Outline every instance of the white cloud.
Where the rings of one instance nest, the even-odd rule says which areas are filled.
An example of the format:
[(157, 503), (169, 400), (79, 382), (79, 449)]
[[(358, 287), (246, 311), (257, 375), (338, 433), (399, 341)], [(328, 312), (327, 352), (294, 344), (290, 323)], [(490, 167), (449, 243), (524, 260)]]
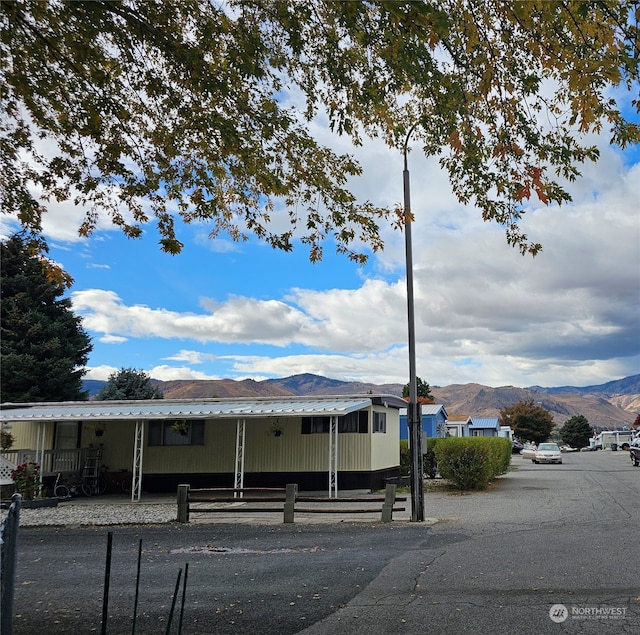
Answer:
[(218, 356), (195, 351), (182, 349), (177, 354), (165, 357), (162, 359), (169, 361), (177, 361), (186, 362), (189, 364), (201, 364), (207, 362), (211, 362), (216, 360)]
[(126, 342), (129, 338), (107, 334), (99, 338), (99, 342), (106, 344), (117, 344)]
[[(366, 281), (361, 289), (356, 291), (338, 290), (319, 292), (296, 290), (290, 299), (301, 306), (278, 300), (257, 300), (249, 297), (233, 296), (223, 303), (202, 302), (209, 313), (182, 313), (140, 305), (127, 306), (115, 292), (96, 289), (73, 292), (72, 297), (74, 310), (83, 317), (83, 324), (88, 330), (126, 337), (148, 337), (189, 339), (201, 342), (249, 342), (285, 346), (293, 343), (333, 350), (351, 351), (364, 349), (377, 350), (382, 342), (393, 342), (402, 338), (402, 327), (397, 320), (402, 318), (404, 308), (393, 300), (401, 299), (400, 284), (391, 285), (378, 281)], [(366, 331), (354, 328), (365, 321), (371, 327)]]
[(173, 367), (166, 365), (159, 365), (153, 367), (147, 372), (152, 378), (163, 381), (182, 380), (212, 380), (221, 379), (221, 377), (217, 375), (211, 375), (204, 372), (195, 371), (187, 366), (179, 367)]
[(98, 366), (88, 366), (87, 371), (84, 377), (86, 379), (104, 381), (108, 380), (109, 376), (117, 372), (121, 369), (112, 366), (106, 365), (100, 365)]

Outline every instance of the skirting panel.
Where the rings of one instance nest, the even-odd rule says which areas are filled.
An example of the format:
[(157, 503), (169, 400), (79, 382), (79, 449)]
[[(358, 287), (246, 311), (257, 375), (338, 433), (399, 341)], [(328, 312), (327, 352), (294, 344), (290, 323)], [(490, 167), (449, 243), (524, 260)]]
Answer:
[[(143, 474), (143, 491), (151, 493), (163, 493), (176, 492), (178, 484), (188, 484), (195, 488), (233, 487), (234, 477), (233, 473), (211, 473), (207, 474)], [(297, 483), (299, 491), (323, 491), (329, 489), (328, 472), (302, 472), (290, 473), (272, 472), (270, 473), (245, 473), (244, 480), (244, 486), (248, 488), (257, 487), (284, 487), (289, 483)], [(397, 467), (373, 472), (338, 472), (338, 491), (361, 489), (375, 491), (384, 489), (386, 480), (399, 477), (401, 468)]]

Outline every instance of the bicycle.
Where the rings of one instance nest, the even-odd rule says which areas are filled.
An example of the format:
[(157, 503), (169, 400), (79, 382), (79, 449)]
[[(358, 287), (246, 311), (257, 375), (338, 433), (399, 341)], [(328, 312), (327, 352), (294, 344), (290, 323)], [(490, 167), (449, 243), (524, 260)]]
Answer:
[(53, 493), (55, 497), (61, 500), (67, 499), (78, 496), (80, 493), (79, 478), (79, 474), (68, 474), (63, 478), (61, 471), (57, 475), (53, 490)]
[(86, 496), (100, 495), (105, 493), (107, 488), (107, 483), (105, 479), (98, 475), (92, 475), (88, 476), (86, 475), (82, 477), (81, 487), (82, 493)]
[(101, 476), (107, 483), (107, 491), (114, 493), (120, 493), (131, 494), (132, 474), (126, 470), (113, 471), (109, 471), (107, 467), (103, 465), (103, 470)]

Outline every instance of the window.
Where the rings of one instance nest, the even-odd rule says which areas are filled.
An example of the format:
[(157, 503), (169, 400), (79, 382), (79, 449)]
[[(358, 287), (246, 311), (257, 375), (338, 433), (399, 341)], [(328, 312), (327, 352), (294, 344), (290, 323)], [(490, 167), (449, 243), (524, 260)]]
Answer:
[[(368, 433), (368, 411), (362, 410), (347, 414), (346, 416), (338, 417), (338, 433)], [(329, 433), (330, 427), (331, 417), (327, 416), (319, 416), (315, 417), (302, 417), (301, 434), (316, 434)]]
[(350, 413), (345, 416), (338, 419), (339, 431), (341, 433), (368, 433), (368, 411), (364, 410), (354, 412)]
[(78, 438), (79, 428), (77, 422), (60, 421), (56, 423), (55, 434), (55, 441), (54, 445), (55, 449), (75, 449), (79, 447)]
[(177, 422), (173, 420), (167, 420), (163, 421), (149, 421), (149, 431), (148, 446), (168, 446), (191, 445), (204, 445), (204, 421), (200, 420), (186, 420), (186, 435), (180, 432), (172, 429), (172, 425)]
[(373, 424), (372, 433), (386, 433), (386, 412), (373, 412)]
[(325, 416), (323, 417), (302, 417), (302, 425), (301, 434), (309, 434), (328, 433), (330, 426), (330, 417)]

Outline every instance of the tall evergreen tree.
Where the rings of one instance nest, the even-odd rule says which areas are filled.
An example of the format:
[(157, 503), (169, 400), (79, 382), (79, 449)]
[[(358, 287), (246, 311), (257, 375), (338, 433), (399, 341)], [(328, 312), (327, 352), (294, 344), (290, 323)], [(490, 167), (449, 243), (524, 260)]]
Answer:
[(147, 399), (163, 399), (163, 394), (160, 389), (152, 384), (151, 379), (144, 371), (138, 370), (131, 368), (123, 369), (110, 375), (106, 384), (96, 395), (96, 400), (124, 400)]
[(39, 254), (34, 242), (24, 235), (15, 235), (1, 243), (0, 311), (1, 315), (1, 336), (0, 341), (1, 363), (0, 402), (37, 402), (87, 399), (87, 395), (82, 389), (82, 379), (86, 371), (84, 367), (92, 348), (91, 341), (81, 324), (81, 318), (72, 313), (70, 299), (62, 297), (65, 290), (65, 281), (51, 264)]
[[(430, 385), (419, 377), (416, 378), (417, 384), (417, 397), (423, 401), (434, 403), (434, 398), (431, 392)], [(410, 396), (410, 385), (406, 384), (403, 388), (402, 393), (402, 397), (406, 398)]]
[(589, 440), (593, 435), (593, 430), (585, 416), (581, 415), (576, 415), (567, 420), (564, 425), (560, 430), (560, 435), (563, 441), (572, 447), (577, 448), (587, 447), (589, 444)]

